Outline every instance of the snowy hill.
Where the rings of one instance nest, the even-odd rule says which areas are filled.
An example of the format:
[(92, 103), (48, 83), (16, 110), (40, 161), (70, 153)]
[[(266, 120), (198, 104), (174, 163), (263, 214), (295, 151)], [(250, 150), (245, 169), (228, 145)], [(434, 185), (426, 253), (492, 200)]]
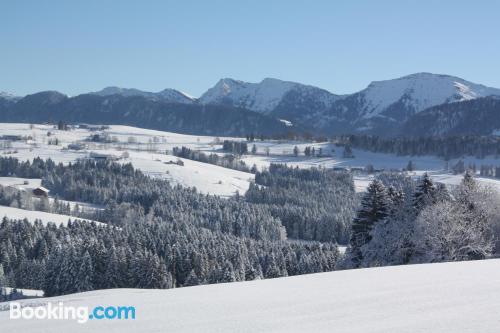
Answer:
[(250, 83), (228, 78), (224, 78), (200, 97), (199, 102), (206, 104), (228, 104), (267, 114), (276, 109), (284, 100), (290, 92), (297, 92), (305, 95), (318, 94), (317, 99), (322, 101), (326, 106), (331, 104), (336, 98), (336, 96), (322, 89), (293, 82), (284, 81), (271, 78), (267, 78), (258, 83)]
[[(0, 219), (6, 217), (10, 219), (16, 219), (20, 220), (25, 219), (34, 224), (35, 220), (40, 220), (43, 224), (47, 224), (49, 222), (53, 223), (57, 225), (67, 225), (68, 221), (73, 221), (77, 220), (91, 222), (90, 220), (85, 219), (67, 215), (57, 214), (39, 211), (33, 211), (22, 209), (12, 207), (0, 206)], [(101, 224), (99, 221), (94, 223)]]
[(111, 86), (113, 87), (107, 87), (99, 91), (91, 93), (96, 95), (103, 96), (119, 95), (127, 97), (132, 96), (140, 96), (156, 101), (163, 101), (171, 103), (183, 103), (190, 104), (194, 102), (196, 99), (184, 93), (174, 89), (165, 89), (157, 93), (144, 91), (133, 88), (123, 88), (117, 87)]
[[(32, 135), (36, 141), (30, 144), (17, 141), (12, 143), (12, 149), (4, 149), (0, 147), (0, 154), (15, 149), (15, 153), (8, 155), (24, 161), (39, 157), (46, 159), (50, 158), (56, 162), (66, 164), (88, 156), (91, 152), (120, 156), (124, 149), (129, 149), (129, 157), (120, 159), (121, 163), (132, 163), (134, 167), (153, 177), (168, 179), (174, 184), (178, 184), (187, 187), (196, 187), (198, 191), (226, 197), (233, 196), (237, 190), (242, 194), (246, 192), (255, 175), (244, 172), (230, 169), (214, 165), (175, 157), (171, 155), (166, 155), (165, 151), (171, 151), (175, 147), (184, 146), (209, 153), (216, 153), (221, 145), (215, 143), (215, 137), (186, 135), (175, 133), (151, 130), (133, 127), (112, 125), (102, 132), (116, 139), (116, 144), (106, 144), (105, 149), (98, 144), (85, 141), (93, 132), (86, 129), (75, 129), (71, 131), (59, 131), (48, 125), (35, 125), (31, 130), (29, 124), (0, 124), (0, 133), (4, 135), (20, 136)], [(24, 179), (0, 177), (0, 185), (22, 184)], [(49, 130), (53, 138), (59, 139), (60, 145), (49, 145), (43, 142)], [(70, 143), (83, 143), (87, 149), (78, 150), (66, 149)], [(184, 161), (184, 165), (180, 166), (174, 163), (179, 159)], [(149, 142), (155, 142), (155, 150), (152, 151)], [(237, 138), (227, 138), (223, 137), (219, 140), (229, 139), (240, 140)], [(133, 143), (128, 142), (129, 138), (134, 138)], [(34, 180), (29, 180), (31, 185)]]
[(74, 306), (120, 305), (136, 307), (136, 320), (90, 320), (83, 325), (71, 320), (8, 320), (9, 311), (0, 311), (1, 327), (7, 332), (156, 332), (160, 331), (177, 332), (386, 332), (498, 332), (500, 328), (498, 309), (500, 305), (500, 290), (497, 285), (500, 278), (500, 260), (417, 265), (353, 270), (256, 281), (203, 286), (166, 290), (119, 289), (96, 291), (59, 297), (23, 301), (28, 303), (63, 301), (65, 305)]

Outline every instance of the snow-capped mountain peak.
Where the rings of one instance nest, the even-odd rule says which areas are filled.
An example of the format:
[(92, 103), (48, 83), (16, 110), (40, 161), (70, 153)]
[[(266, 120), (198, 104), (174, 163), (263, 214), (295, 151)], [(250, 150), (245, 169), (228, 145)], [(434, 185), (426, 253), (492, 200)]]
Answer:
[(0, 91), (0, 98), (7, 100), (12, 100), (14, 101), (19, 99), (22, 98), (11, 93), (5, 92)]
[(392, 105), (396, 103), (400, 103), (410, 109), (415, 113), (436, 105), (453, 102), (468, 100), (491, 95), (500, 95), (500, 89), (492, 88), (470, 82), (454, 76), (426, 73), (417, 73), (396, 79), (390, 80), (372, 82), (367, 88), (360, 92), (364, 102), (362, 113), (365, 118), (376, 116), (382, 113)]
[(204, 103), (210, 103), (225, 97), (232, 93), (236, 93), (241, 90), (247, 89), (250, 84), (242, 81), (236, 80), (229, 78), (220, 79), (214, 87), (209, 89), (207, 92), (200, 97), (200, 101)]
[(318, 88), (288, 81), (284, 81), (273, 78), (266, 78), (258, 83), (250, 83), (229, 78), (225, 78), (218, 81), (216, 85), (210, 89), (200, 97), (199, 102), (206, 104), (230, 104), (235, 106), (249, 109), (255, 111), (265, 113), (269, 113), (275, 109), (283, 100), (286, 95), (293, 90), (312, 90), (316, 89), (334, 96), (334, 95)]

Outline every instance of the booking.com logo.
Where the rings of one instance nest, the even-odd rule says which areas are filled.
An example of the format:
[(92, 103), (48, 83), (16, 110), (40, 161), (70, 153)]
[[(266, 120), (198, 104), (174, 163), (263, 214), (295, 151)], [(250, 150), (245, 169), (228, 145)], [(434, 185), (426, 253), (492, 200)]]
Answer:
[(85, 323), (89, 320), (134, 320), (136, 315), (134, 306), (96, 306), (91, 310), (86, 306), (80, 306), (76, 307), (72, 306), (64, 306), (63, 302), (60, 302), (55, 305), (51, 303), (41, 306), (24, 306), (18, 302), (10, 302), (9, 306), (10, 312), (10, 319), (32, 319), (65, 320), (75, 320), (79, 323)]

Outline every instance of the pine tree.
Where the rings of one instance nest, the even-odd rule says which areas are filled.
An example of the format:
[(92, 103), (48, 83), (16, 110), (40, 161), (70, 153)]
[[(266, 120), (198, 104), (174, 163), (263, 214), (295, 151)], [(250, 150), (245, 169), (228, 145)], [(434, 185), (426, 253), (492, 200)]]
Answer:
[(410, 172), (415, 170), (415, 166), (412, 160), (409, 160), (408, 165), (407, 163), (406, 171), (410, 171)]
[(36, 253), (35, 258), (39, 259), (43, 259), (48, 257), (48, 248), (47, 243), (45, 239), (42, 239), (38, 244), (37, 248), (36, 249)]
[(121, 278), (120, 277), (120, 269), (115, 247), (114, 248), (114, 244), (109, 251), (108, 256), (106, 262), (104, 277), (104, 282), (105, 288), (115, 288), (120, 287), (121, 283), (120, 282)]
[(191, 270), (191, 271), (184, 285), (187, 286), (194, 286), (200, 284), (200, 282), (197, 275), (196, 274), (194, 270)]
[(236, 279), (234, 269), (232, 264), (228, 261), (227, 260), (223, 269), (221, 278), (220, 282), (232, 282), (236, 281)]
[(163, 289), (168, 288), (168, 284), (169, 284), (167, 276), (167, 271), (166, 266), (164, 261), (162, 260), (155, 254), (150, 259), (149, 263), (152, 269), (150, 274), (151, 279), (149, 282), (151, 288), (156, 288)]
[(343, 152), (343, 158), (354, 158), (353, 152), (350, 145), (346, 145)]
[(361, 248), (371, 240), (371, 236), (370, 233), (374, 225), (385, 219), (389, 212), (389, 199), (386, 188), (380, 181), (376, 179), (368, 187), (367, 192), (362, 199), (361, 208), (353, 222), (352, 227), (352, 231), (350, 243), (349, 254), (350, 259), (356, 268), (363, 258)]
[(57, 250), (52, 253), (49, 257), (47, 264), (46, 272), (45, 281), (43, 288), (45, 296), (52, 296), (62, 294), (63, 292), (60, 286), (60, 269), (62, 256), (58, 253), (62, 250)]
[(388, 190), (390, 202), (389, 214), (385, 220), (380, 223), (375, 224), (371, 232), (372, 240), (362, 247), (363, 259), (360, 266), (365, 267), (407, 264), (412, 258), (415, 252), (414, 236), (415, 230), (415, 216), (412, 204), (412, 198), (407, 199), (403, 191), (397, 190), (390, 186)]
[(449, 192), (445, 184), (441, 183), (438, 183), (436, 186), (435, 198), (436, 202), (442, 202), (451, 200), (451, 197)]
[(256, 155), (257, 151), (257, 148), (255, 144), (253, 144), (252, 149), (252, 154), (255, 155)]
[(471, 190), (476, 188), (477, 184), (473, 177), (471, 172), (467, 171), (464, 175), (464, 176), (461, 183), (464, 187)]
[[(10, 266), (11, 261), (8, 250), (7, 249), (7, 244), (6, 246), (4, 242), (0, 243), (0, 262), (5, 270), (8, 270)], [(7, 241), (10, 242), (10, 240)]]
[(256, 269), (251, 265), (247, 265), (245, 271), (245, 280), (250, 281), (255, 280), (260, 278), (260, 275), (257, 269)]
[(81, 260), (80, 264), (76, 278), (76, 292), (80, 292), (92, 290), (94, 289), (92, 284), (93, 276), (93, 270), (92, 261), (89, 252), (86, 250)]
[(0, 263), (0, 290), (2, 290), (2, 288), (6, 286), (6, 277), (4, 271), (4, 269), (2, 263)]
[(70, 245), (70, 246), (62, 248), (62, 251), (58, 254), (63, 257), (60, 262), (59, 280), (60, 284), (60, 293), (65, 294), (75, 292), (76, 288), (77, 276), (80, 267), (75, 248)]
[(426, 172), (421, 179), (419, 184), (418, 184), (414, 195), (414, 199), (413, 206), (417, 212), (422, 210), (423, 208), (436, 202), (436, 189), (432, 181)]

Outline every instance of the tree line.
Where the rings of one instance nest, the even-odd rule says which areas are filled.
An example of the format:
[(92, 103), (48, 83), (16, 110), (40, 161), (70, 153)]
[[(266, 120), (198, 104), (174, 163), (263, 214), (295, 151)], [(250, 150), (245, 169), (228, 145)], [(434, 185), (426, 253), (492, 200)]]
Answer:
[(404, 156), (417, 156), (432, 155), (448, 159), (459, 158), (463, 156), (474, 156), (478, 158), (483, 158), (490, 155), (497, 157), (500, 156), (500, 137), (496, 136), (471, 136), (423, 137), (416, 138), (408, 137), (404, 137), (388, 138), (370, 135), (347, 135), (336, 137), (331, 140), (342, 145), (349, 145), (353, 147), (374, 152), (389, 153)]
[(271, 164), (268, 170), (257, 172), (255, 176), (255, 183), (251, 185), (245, 196), (247, 201), (268, 207), (274, 216), (280, 219), (290, 238), (328, 242), (348, 243), (351, 223), (358, 204), (358, 199), (355, 192), (353, 179), (350, 173), (318, 168), (304, 169), (295, 168), (279, 164)]
[(242, 160), (235, 155), (231, 154), (220, 155), (213, 153), (207, 154), (203, 152), (198, 151), (182, 146), (181, 148), (177, 147), (173, 147), (172, 153), (174, 156), (188, 159), (201, 162), (215, 165), (227, 168), (250, 173), (255, 173), (257, 170), (255, 163), (251, 168)]

